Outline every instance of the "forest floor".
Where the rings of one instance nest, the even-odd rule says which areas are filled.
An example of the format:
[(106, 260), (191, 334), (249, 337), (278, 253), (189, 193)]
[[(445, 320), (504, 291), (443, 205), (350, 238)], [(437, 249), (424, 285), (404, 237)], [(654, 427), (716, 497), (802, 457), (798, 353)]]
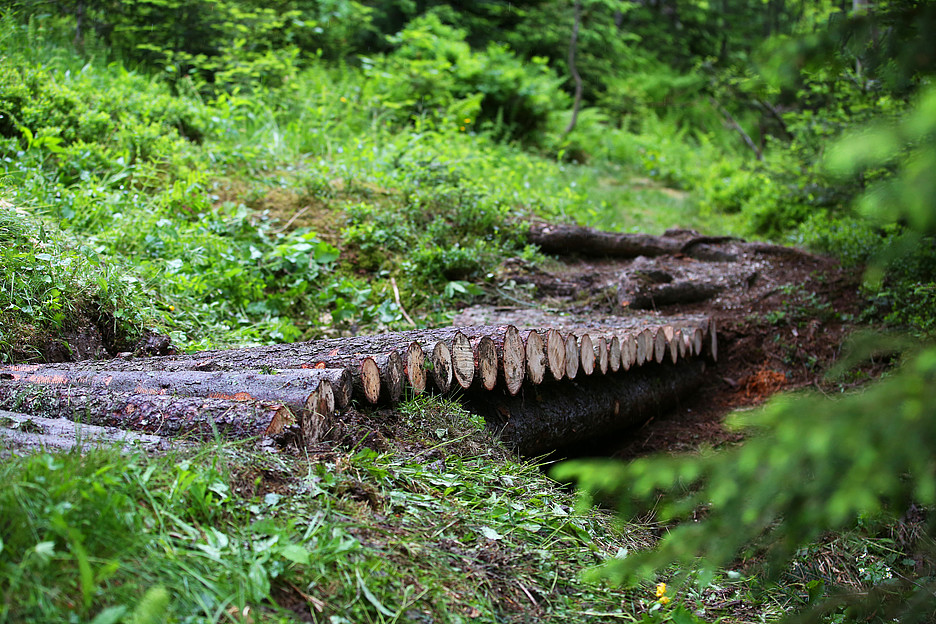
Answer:
[[(876, 378), (888, 364), (886, 360), (869, 362), (834, 380), (826, 375), (840, 358), (849, 336), (857, 330), (857, 320), (867, 305), (861, 294), (862, 268), (843, 269), (835, 260), (794, 249), (763, 246), (760, 252), (739, 251), (741, 242), (729, 242), (720, 246), (736, 258), (732, 262), (702, 260), (678, 254), (649, 259), (598, 259), (579, 256), (558, 257), (546, 266), (532, 266), (519, 261), (506, 264), (496, 280), (511, 287), (509, 292), (500, 291), (501, 296), (510, 298), (510, 306), (477, 305), (462, 310), (455, 318), (455, 325), (512, 323), (544, 326), (563, 322), (596, 322), (628, 312), (619, 304), (623, 276), (632, 274), (637, 265), (643, 273), (657, 269), (690, 281), (717, 283), (723, 288), (716, 296), (702, 301), (655, 307), (660, 316), (699, 314), (714, 318), (718, 331), (718, 360), (702, 387), (671, 413), (653, 419), (611, 441), (573, 450), (576, 454), (610, 456), (626, 459), (657, 452), (677, 453), (738, 442), (742, 435), (724, 425), (724, 417), (732, 411), (756, 407), (778, 392), (810, 388), (833, 395)], [(526, 298), (519, 292), (536, 292), (535, 298)]]
[[(348, 409), (326, 442), (299, 455), (244, 449), (244, 456), (222, 449), (233, 497), (266, 513), (256, 501), (289, 500), (295, 517), (327, 509), (328, 530), (346, 535), (372, 560), (322, 563), (321, 579), (348, 573), (371, 575), (379, 560), (391, 561), (385, 587), (373, 600), (314, 580), (300, 567), (273, 583), (267, 600), (299, 621), (323, 621), (325, 616), (397, 603), (401, 591), (422, 587), (423, 599), (402, 600), (396, 614), (408, 621), (446, 621), (452, 609), (474, 621), (606, 621), (619, 618), (653, 620), (653, 588), (617, 589), (581, 583), (580, 571), (625, 550), (651, 547), (657, 535), (653, 521), (631, 522), (622, 534), (604, 511), (578, 515), (572, 492), (544, 478), (541, 464), (516, 463), (475, 418), (449, 403), (425, 399), (384, 410)], [(723, 424), (727, 413), (757, 406), (779, 391), (812, 388), (833, 394), (876, 377), (887, 363), (871, 362), (845, 379), (829, 382), (824, 375), (838, 359), (863, 307), (859, 272), (842, 269), (835, 261), (796, 250), (726, 241), (718, 246), (716, 260), (703, 260), (678, 253), (653, 258), (619, 259), (559, 256), (534, 264), (517, 259), (503, 263), (489, 281), (487, 302), (459, 310), (454, 325), (515, 323), (527, 326), (592, 322), (629, 313), (621, 303), (622, 294), (639, 276), (665, 273), (674, 279), (719, 285), (720, 293), (703, 301), (666, 305), (640, 313), (661, 315), (704, 314), (714, 319), (718, 329), (718, 362), (707, 372), (707, 382), (675, 410), (598, 445), (562, 450), (555, 458), (582, 455), (632, 458), (656, 452), (678, 453), (738, 443), (742, 435)], [(685, 587), (670, 615), (684, 608), (704, 622), (719, 618), (735, 622), (767, 621), (802, 605), (805, 580), (791, 577), (785, 589), (755, 597), (753, 581), (725, 579), (695, 592)], [(131, 456), (130, 469), (168, 462), (167, 476), (177, 454), (214, 452), (182, 447), (152, 448), (160, 441), (140, 440), (134, 443), (158, 452), (147, 458)], [(250, 529), (252, 523), (222, 515), (204, 520), (235, 536)], [(853, 574), (833, 574), (841, 584), (861, 588)], [(60, 445), (45, 440), (44, 448), (69, 447), (69, 431), (64, 431)], [(852, 564), (837, 556), (830, 570), (849, 570)], [(110, 439), (82, 430), (82, 443)], [(10, 427), (14, 416), (0, 413), (0, 426)], [(126, 432), (111, 431), (112, 440), (127, 442)], [(509, 513), (487, 509), (496, 498)], [(23, 451), (30, 445), (7, 439)]]

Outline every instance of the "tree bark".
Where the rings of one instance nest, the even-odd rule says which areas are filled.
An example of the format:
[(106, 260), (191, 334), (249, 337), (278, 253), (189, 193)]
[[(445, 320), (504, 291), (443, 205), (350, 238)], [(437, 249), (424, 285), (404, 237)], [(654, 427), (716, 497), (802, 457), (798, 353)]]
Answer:
[(284, 372), (276, 374), (188, 371), (171, 372), (123, 371), (82, 372), (49, 367), (37, 367), (32, 371), (3, 370), (0, 374), (0, 379), (8, 380), (12, 384), (29, 384), (49, 386), (92, 386), (118, 393), (203, 397), (239, 401), (272, 401), (294, 410), (306, 409), (309, 398), (323, 380), (328, 380), (335, 391), (335, 399), (339, 407), (347, 406), (351, 396), (352, 378), (347, 369), (310, 369)]
[(118, 444), (127, 449), (140, 446), (148, 451), (168, 451), (171, 447), (167, 440), (158, 436), (137, 433), (121, 429), (83, 424), (78, 424), (65, 418), (47, 418), (0, 410), (0, 445), (4, 450), (0, 451), (0, 458), (5, 458), (9, 456), (8, 450), (14, 455), (19, 451), (71, 451), (76, 449), (80, 451), (93, 447), (108, 447)]
[(64, 417), (74, 421), (97, 426), (114, 427), (163, 436), (189, 436), (199, 440), (211, 440), (217, 435), (230, 439), (241, 439), (253, 437), (268, 437), (281, 438), (298, 423), (293, 411), (281, 404), (259, 401), (236, 401), (224, 399), (115, 392), (108, 387), (92, 386), (69, 387), (36, 385), (2, 380), (0, 384), (0, 406), (31, 415), (49, 418)]
[(575, 83), (574, 99), (572, 116), (569, 123), (564, 131), (564, 135), (568, 135), (575, 127), (580, 109), (583, 90), (583, 82), (580, 74), (577, 69), (576, 60), (577, 43), (581, 19), (581, 0), (576, 0), (574, 6), (574, 15), (572, 33), (570, 39), (568, 58), (569, 69)]
[(500, 433), (503, 439), (525, 455), (539, 455), (639, 424), (671, 407), (700, 384), (704, 376), (705, 364), (699, 360), (687, 360), (677, 364), (653, 365), (622, 375), (584, 377), (575, 383), (553, 382), (529, 387), (523, 396), (512, 397), (492, 394), (471, 396), (470, 408), (485, 417), (489, 427)]

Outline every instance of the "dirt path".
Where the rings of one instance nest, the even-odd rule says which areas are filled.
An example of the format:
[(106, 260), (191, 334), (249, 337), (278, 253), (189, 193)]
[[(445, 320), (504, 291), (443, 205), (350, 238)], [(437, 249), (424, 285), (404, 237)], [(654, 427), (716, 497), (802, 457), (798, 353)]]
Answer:
[[(755, 245), (749, 249), (740, 241), (727, 241), (717, 246), (719, 253), (708, 260), (677, 253), (652, 258), (618, 259), (593, 259), (570, 256), (560, 257), (546, 266), (531, 266), (518, 260), (507, 263), (497, 278), (500, 285), (493, 293), (509, 306), (479, 305), (462, 310), (453, 321), (456, 325), (482, 323), (548, 324), (573, 319), (600, 322), (603, 317), (632, 314), (622, 299), (634, 300), (633, 290), (654, 293), (654, 279), (695, 284), (716, 284), (721, 290), (709, 299), (649, 307), (660, 315), (705, 314), (715, 318), (719, 333), (719, 359), (701, 390), (667, 417), (655, 419), (605, 445), (580, 448), (577, 452), (627, 458), (654, 452), (680, 452), (706, 445), (718, 446), (739, 441), (740, 435), (723, 427), (722, 420), (729, 411), (759, 405), (778, 391), (810, 387), (826, 390), (838, 388), (823, 381), (824, 374), (836, 360), (862, 306), (859, 291), (861, 270), (844, 270), (833, 260), (792, 249)], [(635, 283), (635, 275), (649, 277), (645, 284)]]

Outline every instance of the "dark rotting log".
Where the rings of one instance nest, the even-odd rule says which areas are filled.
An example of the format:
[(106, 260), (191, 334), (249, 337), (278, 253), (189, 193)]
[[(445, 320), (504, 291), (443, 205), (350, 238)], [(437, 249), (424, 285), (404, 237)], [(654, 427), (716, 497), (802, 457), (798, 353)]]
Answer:
[(116, 392), (110, 388), (98, 386), (53, 386), (4, 381), (0, 383), (0, 406), (27, 414), (46, 417), (64, 417), (74, 421), (98, 426), (115, 427), (164, 436), (189, 436), (201, 440), (211, 440), (217, 435), (225, 438), (238, 439), (263, 436), (272, 437), (281, 436), (289, 428), (298, 424), (292, 410), (281, 404), (261, 401), (236, 401), (224, 399)]
[(556, 329), (548, 329), (546, 336), (546, 344), (547, 362), (553, 379), (558, 381), (564, 378), (566, 374), (566, 341)]
[(488, 395), (473, 395), (469, 408), (484, 417), (490, 428), (525, 455), (538, 455), (634, 426), (670, 408), (700, 384), (704, 376), (705, 364), (700, 360), (685, 360), (677, 364), (649, 365), (626, 374), (584, 377), (572, 382), (552, 382), (530, 387), (522, 396), (511, 397), (495, 393)]
[(570, 380), (576, 379), (580, 366), (580, 349), (578, 341), (575, 335), (571, 333), (565, 337), (565, 377)]
[(655, 256), (678, 253), (683, 245), (683, 241), (670, 238), (636, 234), (613, 233), (596, 230), (588, 227), (532, 222), (528, 231), (528, 241), (539, 246), (545, 253), (566, 254), (577, 254), (601, 257), (610, 256), (631, 258), (641, 256)]
[(546, 344), (542, 336), (536, 330), (528, 330), (521, 333), (521, 338), (524, 344), (526, 368), (526, 378), (533, 384), (537, 385), (543, 382), (547, 370)]
[(608, 341), (604, 336), (600, 336), (595, 343), (596, 355), (596, 360), (599, 372), (602, 374), (607, 374), (609, 370), (609, 345)]
[(454, 334), (451, 347), (453, 364), (453, 375), (456, 381), (462, 389), (470, 389), (475, 373), (475, 357), (470, 340), (464, 333), (459, 331)]
[(657, 308), (663, 306), (678, 304), (685, 304), (708, 300), (722, 292), (723, 286), (713, 283), (690, 281), (686, 280), (648, 286), (633, 290), (621, 289), (618, 299), (619, 305), (626, 308), (643, 310)]
[(224, 399), (238, 401), (273, 401), (295, 410), (304, 409), (309, 396), (325, 378), (332, 384), (339, 407), (347, 406), (351, 396), (352, 378), (347, 369), (309, 369), (286, 371), (276, 374), (190, 371), (167, 372), (149, 371), (75, 371), (49, 367), (39, 367), (30, 372), (7, 370), (0, 371), (0, 378), (16, 383), (56, 386), (91, 386), (104, 388), (113, 392), (189, 396)]

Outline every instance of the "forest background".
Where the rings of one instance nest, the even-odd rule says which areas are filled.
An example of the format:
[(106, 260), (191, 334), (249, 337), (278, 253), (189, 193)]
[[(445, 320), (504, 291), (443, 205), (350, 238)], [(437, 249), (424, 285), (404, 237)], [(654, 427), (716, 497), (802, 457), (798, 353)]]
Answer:
[[(5, 1), (0, 22), (0, 234), (1, 242), (0, 358), (7, 363), (69, 355), (64, 336), (93, 326), (110, 354), (131, 350), (147, 328), (166, 332), (180, 349), (257, 344), (403, 327), (403, 308), (427, 325), (446, 324), (456, 306), (475, 299), (520, 295), (517, 285), (499, 278), (498, 266), (508, 258), (541, 265), (546, 258), (523, 240), (524, 219), (535, 216), (628, 231), (650, 231), (678, 225), (710, 233), (766, 238), (829, 254), (865, 273), (866, 321), (907, 332), (923, 345), (934, 331), (936, 194), (936, 91), (932, 86), (936, 6), (916, 1), (677, 0), (544, 2), (398, 2), (195, 0)], [(881, 442), (858, 441), (853, 456), (896, 479), (863, 485), (817, 508), (829, 514), (802, 519), (797, 540), (853, 521), (856, 513), (897, 512), (897, 501), (934, 502), (926, 400), (936, 366), (933, 351), (923, 350), (874, 394), (813, 409), (830, 415), (864, 413), (870, 423), (885, 405), (902, 404), (906, 427)], [(685, 482), (701, 481), (710, 468), (651, 470), (655, 476), (643, 489), (673, 488), (678, 516)], [(828, 429), (814, 450), (821, 455), (859, 426)], [(797, 408), (780, 406), (759, 424), (780, 427)], [(727, 564), (739, 544), (730, 541), (712, 559)], [(792, 462), (775, 470), (778, 483), (803, 466)], [(823, 476), (843, 468), (832, 462), (809, 470)], [(898, 450), (906, 439), (919, 440), (918, 453)], [(692, 506), (718, 497), (704, 489)], [(688, 544), (675, 558), (697, 555)]]

